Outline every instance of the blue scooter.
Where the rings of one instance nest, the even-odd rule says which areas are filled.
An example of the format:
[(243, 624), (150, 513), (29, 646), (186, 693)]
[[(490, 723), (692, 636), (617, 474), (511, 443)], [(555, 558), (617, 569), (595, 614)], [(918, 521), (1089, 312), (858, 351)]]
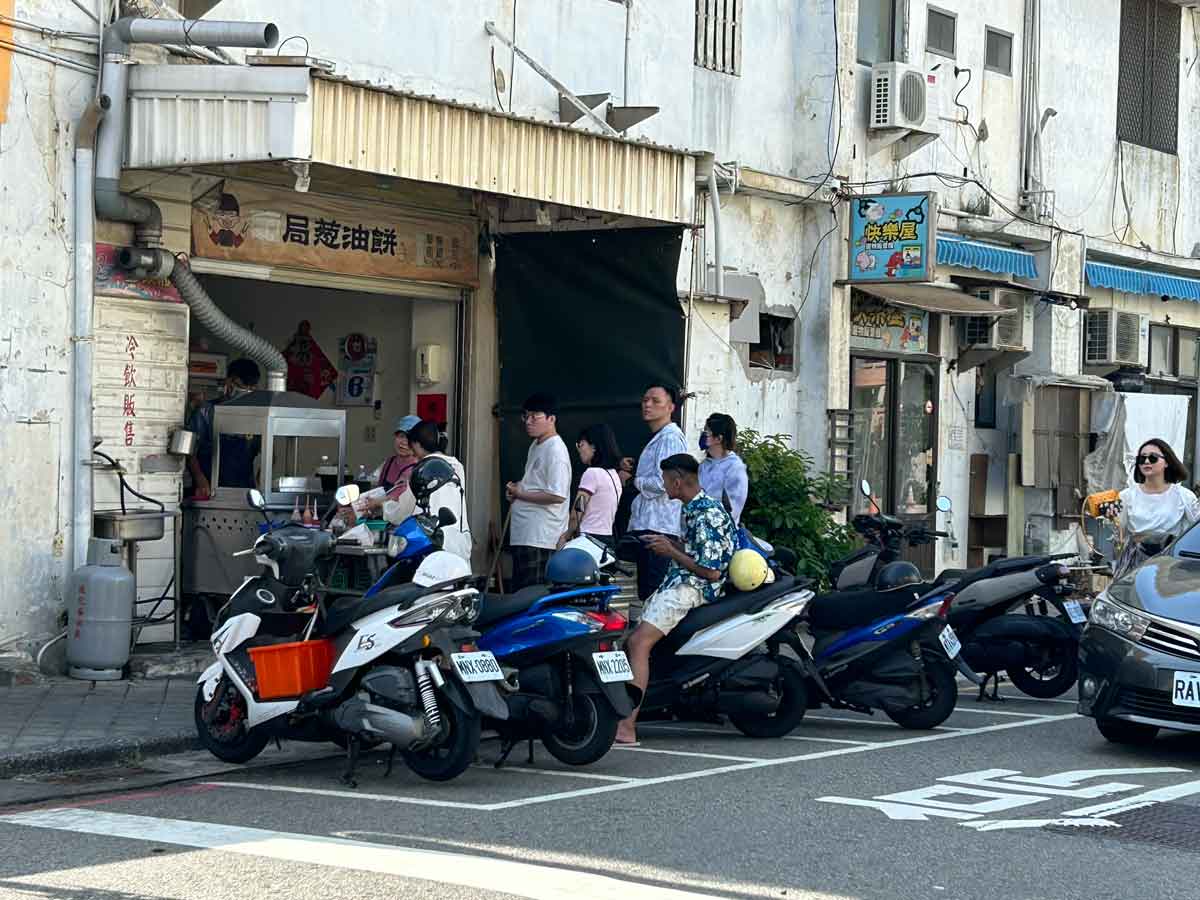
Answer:
[(632, 713), (641, 694), (631, 683), (633, 677), (627, 657), (614, 643), (626, 631), (627, 619), (609, 606), (618, 589), (600, 569), (614, 560), (605, 546), (584, 536), (568, 544), (551, 556), (546, 569), (547, 584), (533, 585), (509, 595), (488, 594), (474, 627), (483, 634), (477, 646), (496, 655), (507, 680), (500, 685), (508, 707), (508, 719), (484, 722), (499, 732), (503, 747), (496, 767), (500, 767), (517, 744), (526, 741), (540, 739), (552, 756), (569, 765), (586, 765), (601, 759), (612, 746), (619, 721)]

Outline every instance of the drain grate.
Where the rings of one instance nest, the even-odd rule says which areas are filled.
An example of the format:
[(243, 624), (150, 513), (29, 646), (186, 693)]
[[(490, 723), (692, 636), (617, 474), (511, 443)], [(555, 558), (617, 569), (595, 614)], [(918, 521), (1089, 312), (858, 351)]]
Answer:
[(1084, 828), (1060, 825), (1047, 825), (1045, 830), (1062, 834), (1078, 835), (1082, 834), (1103, 839), (1112, 839), (1125, 842), (1151, 845), (1196, 853), (1200, 852), (1200, 840), (1196, 837), (1200, 830), (1200, 806), (1177, 803), (1164, 802), (1151, 806), (1105, 817), (1119, 824), (1120, 828)]

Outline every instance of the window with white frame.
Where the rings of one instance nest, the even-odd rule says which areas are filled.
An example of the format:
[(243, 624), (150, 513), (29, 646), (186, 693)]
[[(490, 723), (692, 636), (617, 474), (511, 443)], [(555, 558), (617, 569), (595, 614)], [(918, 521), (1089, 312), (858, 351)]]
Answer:
[(1175, 378), (1196, 379), (1198, 358), (1197, 341), (1200, 337), (1200, 331), (1165, 325), (1150, 325), (1149, 369), (1148, 374), (1151, 378)]
[(1117, 117), (1117, 136), (1120, 140), (1173, 154), (1177, 151), (1179, 105), (1179, 59), (1181, 35), (1181, 5), (1167, 0), (1121, 0)]
[(696, 66), (730, 75), (740, 75), (743, 19), (742, 14), (742, 0), (696, 0), (695, 11), (695, 45), (694, 62)]
[(857, 30), (857, 61), (868, 65), (895, 60), (896, 0), (860, 0)]
[(956, 56), (956, 16), (952, 13), (929, 7), (927, 11), (927, 24), (926, 47), (928, 51), (952, 58)]
[(1012, 74), (1012, 49), (1013, 39), (1011, 34), (987, 26), (986, 31), (985, 62), (985, 69), (990, 71), (1009, 76)]

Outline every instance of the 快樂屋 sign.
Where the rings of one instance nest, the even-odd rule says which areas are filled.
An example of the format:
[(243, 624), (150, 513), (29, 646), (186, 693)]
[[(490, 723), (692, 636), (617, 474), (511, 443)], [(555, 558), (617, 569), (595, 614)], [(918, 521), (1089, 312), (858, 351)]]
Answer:
[(925, 282), (933, 280), (936, 248), (936, 192), (858, 196), (851, 199), (848, 282), (859, 283)]

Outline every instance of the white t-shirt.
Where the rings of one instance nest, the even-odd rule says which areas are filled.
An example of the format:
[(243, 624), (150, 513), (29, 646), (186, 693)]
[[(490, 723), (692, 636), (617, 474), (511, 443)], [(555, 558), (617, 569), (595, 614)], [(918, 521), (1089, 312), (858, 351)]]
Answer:
[(560, 503), (546, 505), (517, 500), (512, 503), (511, 545), (552, 549), (556, 547), (558, 539), (567, 528), (571, 475), (571, 463), (566, 445), (560, 436), (555, 435), (539, 443), (535, 441), (529, 448), (525, 470), (520, 485), (526, 491), (550, 493), (563, 499)]
[(1177, 537), (1190, 526), (1200, 520), (1200, 501), (1192, 491), (1178, 484), (1171, 484), (1164, 493), (1156, 494), (1146, 492), (1141, 485), (1134, 484), (1119, 493), (1122, 505), (1121, 521), (1126, 530), (1135, 535), (1144, 535), (1156, 533), (1168, 533)]

